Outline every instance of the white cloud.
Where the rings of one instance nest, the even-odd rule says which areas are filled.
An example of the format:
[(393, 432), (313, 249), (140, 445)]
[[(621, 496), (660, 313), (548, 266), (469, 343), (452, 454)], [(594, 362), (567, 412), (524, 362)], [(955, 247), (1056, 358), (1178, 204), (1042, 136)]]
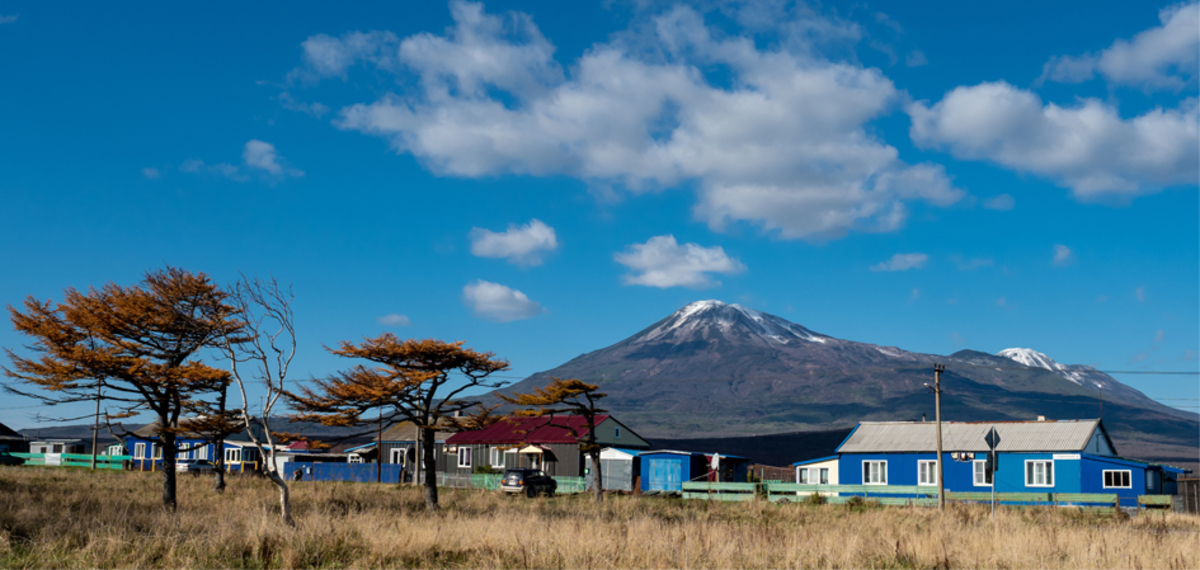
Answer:
[(463, 287), (463, 302), (478, 316), (494, 322), (501, 323), (531, 318), (545, 311), (540, 304), (531, 300), (522, 292), (503, 285), (482, 280), (477, 280)]
[(1195, 80), (1200, 59), (1200, 4), (1192, 2), (1160, 9), (1159, 16), (1161, 25), (1139, 33), (1130, 40), (1118, 39), (1111, 46), (1097, 54), (1054, 57), (1044, 65), (1042, 79), (1066, 83), (1076, 83), (1088, 80), (1097, 72), (1113, 83), (1137, 86), (1147, 89), (1162, 89), (1178, 91)]
[(348, 68), (362, 60), (370, 62), (381, 67), (390, 68), (395, 65), (395, 52), (398, 46), (398, 38), (390, 32), (355, 32), (346, 33), (340, 39), (323, 34), (319, 34), (308, 38), (301, 44), (304, 66), (293, 72), (290, 79), (297, 80), (312, 81), (330, 77), (340, 77), (345, 79)]
[(392, 327), (402, 327), (411, 326), (411, 321), (407, 316), (398, 314), (388, 314), (377, 319), (377, 322), (382, 325)]
[(274, 183), (287, 178), (304, 176), (304, 172), (286, 165), (272, 144), (252, 138), (243, 147), (243, 163), (237, 166), (226, 163), (208, 164), (199, 159), (190, 159), (183, 162), (179, 171), (196, 174), (211, 174), (225, 177), (231, 180), (242, 182), (249, 180), (251, 174), (257, 174), (266, 181)]
[(1065, 266), (1071, 264), (1075, 258), (1073, 251), (1067, 246), (1060, 244), (1055, 244), (1053, 250), (1053, 263), (1057, 266)]
[(914, 49), (906, 58), (906, 65), (909, 67), (919, 67), (929, 64), (926, 56), (920, 49)]
[(145, 167), (142, 171), (144, 177), (151, 180), (159, 179), (161, 176), (159, 169), (154, 167)]
[(995, 264), (994, 259), (988, 258), (966, 258), (960, 255), (955, 254), (950, 256), (950, 260), (956, 265), (959, 270), (964, 270), (964, 271), (977, 269), (983, 267), (989, 267)]
[(662, 288), (676, 287), (703, 288), (718, 285), (709, 274), (714, 273), (728, 275), (739, 273), (745, 270), (745, 266), (737, 260), (729, 257), (720, 246), (706, 248), (694, 243), (679, 245), (673, 235), (651, 237), (645, 244), (632, 244), (623, 252), (615, 253), (614, 259), (634, 272), (621, 277), (625, 285), (641, 285)]
[(990, 160), (1010, 168), (1047, 177), (1071, 189), (1077, 198), (1130, 197), (1157, 191), (1165, 185), (1196, 184), (1200, 167), (1200, 135), (1195, 97), (1185, 101), (1176, 109), (1155, 109), (1133, 119), (1122, 119), (1114, 108), (1096, 99), (1087, 99), (1068, 109), (1052, 103), (1044, 105), (1037, 95), (1002, 82), (956, 88), (931, 107), (923, 102), (912, 103), (907, 110), (912, 117), (911, 137), (920, 147), (946, 147), (957, 158)]
[(524, 266), (535, 266), (543, 264), (542, 253), (556, 250), (558, 246), (555, 230), (538, 219), (534, 219), (524, 226), (510, 225), (505, 232), (495, 232), (482, 228), (473, 228), (470, 233), (472, 254), (480, 257), (507, 258), (509, 262)]
[[(879, 70), (815, 56), (813, 44), (857, 39), (856, 29), (797, 8), (789, 15), (766, 18), (752, 10), (737, 11), (737, 20), (752, 29), (774, 18), (772, 48), (758, 49), (753, 35), (711, 35), (702, 15), (687, 7), (672, 8), (606, 43), (591, 45), (566, 73), (553, 58), (554, 47), (525, 14), (487, 15), (479, 4), (451, 2), (454, 25), (445, 35), (419, 34), (394, 42), (387, 36), (315, 36), (305, 43), (303, 75), (338, 76), (359, 60), (396, 73), (411, 89), (340, 109), (337, 127), (387, 138), (397, 152), (413, 154), (439, 174), (466, 177), (501, 175), (570, 176), (636, 193), (683, 185), (697, 188), (694, 215), (718, 231), (732, 223), (751, 223), (785, 238), (830, 239), (852, 231), (892, 231), (903, 224), (910, 200), (945, 206), (962, 197), (939, 164), (904, 164), (895, 148), (876, 138), (867, 123), (890, 112), (903, 96)], [(730, 70), (729, 85), (713, 85), (699, 70), (710, 66)], [(383, 57), (396, 42), (396, 61)]]
[(899, 254), (894, 255), (888, 260), (872, 266), (868, 269), (875, 272), (888, 271), (886, 272), (905, 271), (911, 269), (918, 269), (924, 266), (928, 260), (928, 255), (923, 253), (917, 253)]
[(19, 15), (0, 15), (0, 25), (4, 24), (13, 23), (19, 19)]
[(984, 208), (1001, 211), (1005, 211), (1012, 210), (1015, 205), (1015, 201), (1014, 197), (1008, 194), (1000, 194), (986, 199), (983, 204)]

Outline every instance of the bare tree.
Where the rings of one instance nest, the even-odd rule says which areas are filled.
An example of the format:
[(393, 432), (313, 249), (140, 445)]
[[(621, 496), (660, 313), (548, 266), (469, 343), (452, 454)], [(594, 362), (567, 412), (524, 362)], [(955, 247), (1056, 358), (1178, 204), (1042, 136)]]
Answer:
[[(269, 280), (251, 279), (244, 277), (231, 288), (230, 303), (239, 310), (245, 322), (246, 339), (242, 342), (228, 341), (221, 346), (230, 364), (230, 371), (241, 396), (241, 420), (263, 459), (263, 471), (278, 490), (282, 518), (288, 526), (296, 525), (291, 513), (289, 486), (276, 461), (276, 441), (280, 435), (272, 431), (270, 414), (279, 400), (288, 394), (286, 384), (291, 363), (297, 348), (291, 303), (294, 297), (290, 289), (283, 290), (274, 278)], [(247, 385), (255, 385), (265, 390), (262, 409), (256, 416), (250, 413)]]

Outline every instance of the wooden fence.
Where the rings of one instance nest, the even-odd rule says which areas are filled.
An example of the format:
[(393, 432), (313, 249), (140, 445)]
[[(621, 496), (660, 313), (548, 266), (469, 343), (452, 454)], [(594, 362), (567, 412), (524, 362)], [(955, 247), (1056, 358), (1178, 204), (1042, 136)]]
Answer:
[[(826, 503), (843, 504), (858, 499), (894, 506), (937, 506), (936, 491), (927, 486), (871, 485), (817, 485), (786, 483), (725, 483), (687, 482), (683, 485), (683, 499), (730, 501), (748, 501), (760, 498), (779, 503), (808, 501), (810, 495), (819, 494)], [(1119, 507), (1119, 495), (1112, 493), (996, 493), (997, 504), (1008, 506), (1074, 506), (1111, 512)], [(989, 503), (993, 500), (990, 492), (946, 492), (947, 502)], [(1170, 507), (1172, 495), (1144, 495), (1137, 500), (1140, 508)]]
[(1200, 514), (1200, 478), (1182, 478), (1178, 480), (1178, 498), (1176, 510), (1195, 514)]

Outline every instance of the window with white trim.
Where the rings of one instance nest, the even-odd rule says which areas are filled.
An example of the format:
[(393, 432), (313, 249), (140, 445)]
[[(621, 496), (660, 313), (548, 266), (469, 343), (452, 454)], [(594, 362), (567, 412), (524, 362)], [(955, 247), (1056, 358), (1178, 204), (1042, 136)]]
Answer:
[(887, 485), (887, 461), (863, 461), (863, 485)]
[(502, 451), (499, 447), (490, 447), (490, 463), (493, 468), (504, 468), (505, 466), (503, 449)]
[(152, 444), (152, 449), (153, 455), (155, 459), (162, 459), (162, 449), (160, 445), (156, 443)]
[(470, 468), (472, 465), (472, 448), (464, 446), (457, 449), (458, 457), (457, 466), (461, 468)]
[(993, 475), (987, 468), (987, 460), (973, 460), (974, 486), (991, 486)]
[(405, 449), (403, 448), (398, 447), (390, 449), (390, 464), (399, 464), (404, 463), (404, 455)]
[(822, 485), (829, 485), (829, 475), (830, 469), (826, 468), (820, 468), (819, 471), (819, 479), (818, 483)]
[(242, 459), (242, 452), (241, 448), (231, 447), (225, 450), (224, 459), (226, 464), (240, 463)]
[(140, 458), (144, 458), (148, 457), (146, 454), (146, 443), (135, 443), (134, 450), (134, 457)]
[(936, 460), (918, 460), (918, 485), (923, 485), (928, 486), (937, 484), (936, 474), (937, 470), (937, 464)]
[(1103, 488), (1132, 488), (1131, 481), (1131, 470), (1103, 470)]
[(809, 470), (806, 468), (799, 468), (798, 471), (797, 480), (798, 484), (810, 484), (809, 475)]
[(209, 457), (209, 446), (210, 445), (206, 444), (197, 449), (197, 459), (207, 460)]
[(1025, 460), (1026, 476), (1025, 482), (1027, 487), (1054, 487), (1053, 461), (1041, 460)]

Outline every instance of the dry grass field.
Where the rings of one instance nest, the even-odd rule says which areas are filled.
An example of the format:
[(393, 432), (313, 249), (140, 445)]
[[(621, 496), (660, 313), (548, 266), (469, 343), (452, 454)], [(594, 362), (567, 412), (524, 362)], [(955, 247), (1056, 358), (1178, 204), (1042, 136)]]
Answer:
[(1200, 518), (1166, 513), (1127, 517), (1085, 515), (1073, 509), (1039, 508), (999, 512), (993, 524), (985, 507), (953, 507), (943, 514), (931, 509), (752, 503), (728, 504), (646, 497), (614, 497), (597, 507), (587, 497), (507, 498), (480, 491), (444, 491), (442, 513), (425, 514), (419, 490), (388, 485), (302, 482), (292, 485), (297, 528), (289, 529), (278, 521), (275, 495), (266, 481), (234, 477), (224, 496), (214, 495), (209, 478), (181, 477), (179, 512), (168, 515), (159, 506), (160, 478), (150, 474), (45, 468), (0, 467), (0, 568), (339, 568), (343, 567), (538, 568), (1200, 568)]

